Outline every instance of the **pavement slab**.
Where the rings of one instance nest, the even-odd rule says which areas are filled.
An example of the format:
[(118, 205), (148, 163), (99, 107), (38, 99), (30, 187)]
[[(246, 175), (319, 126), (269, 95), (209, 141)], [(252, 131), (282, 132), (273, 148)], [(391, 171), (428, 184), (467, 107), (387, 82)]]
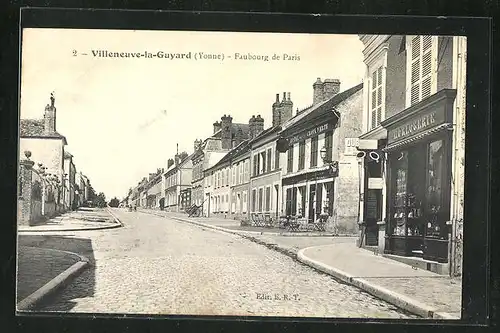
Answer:
[(73, 231), (97, 229), (105, 229), (119, 227), (121, 226), (114, 218), (107, 209), (101, 208), (80, 208), (75, 211), (69, 211), (63, 214), (31, 226), (26, 226), (24, 225), (18, 226), (18, 233), (24, 233), (50, 232), (57, 231)]

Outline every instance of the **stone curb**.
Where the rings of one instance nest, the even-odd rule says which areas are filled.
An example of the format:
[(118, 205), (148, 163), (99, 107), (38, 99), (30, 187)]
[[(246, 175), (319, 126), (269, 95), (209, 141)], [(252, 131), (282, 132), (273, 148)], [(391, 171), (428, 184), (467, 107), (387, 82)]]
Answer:
[(360, 278), (355, 277), (347, 273), (310, 258), (303, 253), (308, 249), (316, 247), (317, 246), (300, 249), (297, 255), (297, 260), (318, 270), (333, 276), (340, 280), (356, 287), (378, 298), (388, 302), (402, 309), (428, 319), (460, 319), (446, 313), (436, 313), (434, 308), (425, 304), (372, 283)]
[(18, 229), (19, 234), (20, 233), (35, 233), (56, 232), (77, 231), (86, 231), (99, 230), (112, 229), (116, 228), (123, 227), (123, 223), (109, 210), (107, 210), (113, 218), (114, 219), (116, 224), (97, 227), (79, 228), (74, 228), (54, 229), (32, 230), (22, 230)]
[(124, 225), (122, 221), (120, 220), (119, 219), (112, 211), (108, 206), (106, 209), (108, 213), (112, 216), (115, 221), (115, 223), (116, 223), (121, 227), (125, 226)]
[(43, 249), (45, 250), (65, 253), (79, 258), (79, 261), (71, 266), (37, 290), (22, 300), (17, 304), (17, 311), (27, 311), (43, 299), (50, 295), (70, 281), (74, 277), (84, 269), (89, 263), (89, 259), (81, 255), (71, 252), (45, 248)]

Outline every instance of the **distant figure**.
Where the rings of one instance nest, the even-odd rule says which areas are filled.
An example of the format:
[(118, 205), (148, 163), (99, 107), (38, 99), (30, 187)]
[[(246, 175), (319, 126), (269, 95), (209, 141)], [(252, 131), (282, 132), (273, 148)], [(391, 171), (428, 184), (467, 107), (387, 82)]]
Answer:
[(138, 206), (134, 205), (134, 211), (137, 211), (137, 207)]

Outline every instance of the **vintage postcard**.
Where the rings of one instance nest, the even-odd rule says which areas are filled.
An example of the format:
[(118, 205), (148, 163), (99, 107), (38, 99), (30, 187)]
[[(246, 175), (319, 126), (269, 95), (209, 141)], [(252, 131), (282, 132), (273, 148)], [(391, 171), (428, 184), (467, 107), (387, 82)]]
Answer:
[(22, 31), (18, 204), (17, 310), (24, 313), (44, 312), (71, 313), (405, 319), (460, 319), (462, 306), (462, 258), (464, 190), (466, 89), (466, 36), (271, 33), (175, 31), (51, 29), (29, 28)]

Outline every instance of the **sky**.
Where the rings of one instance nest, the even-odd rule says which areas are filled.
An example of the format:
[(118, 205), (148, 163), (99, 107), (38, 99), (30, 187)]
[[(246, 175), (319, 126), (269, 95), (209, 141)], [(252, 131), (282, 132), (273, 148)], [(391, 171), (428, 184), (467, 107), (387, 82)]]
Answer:
[[(180, 151), (193, 152), (194, 139), (205, 139), (213, 133), (213, 123), (229, 113), (237, 123), (247, 123), (252, 115), (262, 115), (267, 129), (272, 123), (271, 108), (277, 93), (290, 92), (295, 111), (312, 104), (313, 90), (312, 85), (318, 77), (341, 80), (341, 92), (360, 83), (364, 75), (363, 46), (357, 35), (211, 32), (49, 29), (24, 29), (22, 43), (21, 84), (21, 118), (41, 119), (51, 92), (54, 92), (57, 111), (57, 131), (66, 136), (68, 143), (67, 150), (73, 154), (76, 169), (88, 176), (96, 192), (104, 192), (108, 199), (115, 197), (121, 198), (145, 176), (159, 168), (166, 168), (167, 160), (175, 155), (177, 143)], [(159, 54), (191, 53), (191, 59), (149, 58), (123, 58), (94, 56), (99, 51)], [(268, 56), (270, 61), (237, 59), (236, 52), (241, 55)], [(199, 59), (200, 52), (225, 59)], [(274, 55), (280, 56), (280, 60), (272, 60)]]

